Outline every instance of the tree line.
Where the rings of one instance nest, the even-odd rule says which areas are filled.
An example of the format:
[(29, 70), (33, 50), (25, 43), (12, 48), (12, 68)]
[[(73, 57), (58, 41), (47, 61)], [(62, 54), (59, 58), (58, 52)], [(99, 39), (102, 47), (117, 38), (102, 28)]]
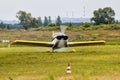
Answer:
[(42, 26), (49, 26), (47, 25), (52, 26), (60, 26), (62, 22), (60, 16), (57, 17), (55, 24), (54, 23), (53, 24), (50, 16), (48, 17), (45, 16), (44, 19), (44, 21), (42, 21), (41, 17), (35, 18), (36, 17), (32, 17), (31, 13), (28, 13), (24, 11), (19, 11), (16, 16), (19, 20), (21, 25), (23, 26), (25, 30), (26, 30), (31, 27), (34, 28), (36, 28)]
[[(30, 28), (37, 28), (43, 26), (59, 26), (62, 24), (61, 17), (59, 16), (58, 15), (54, 23), (52, 22), (51, 17), (51, 16), (46, 17), (45, 15), (43, 22), (41, 18), (42, 17), (38, 17), (36, 18), (31, 15), (31, 13), (27, 13), (26, 11), (21, 11), (21, 10), (17, 12), (16, 17), (21, 22), (18, 24), (22, 25), (22, 27), (26, 30), (28, 30)], [(119, 21), (115, 21), (115, 14), (114, 10), (110, 7), (104, 7), (106, 8), (101, 9), (103, 8), (99, 8), (98, 10), (94, 10), (93, 15), (92, 19), (91, 17), (91, 22), (90, 24), (98, 25), (103, 24), (111, 24), (116, 23)], [(0, 26), (1, 28), (5, 28), (9, 29), (10, 27), (9, 25), (5, 24), (2, 22), (1, 21)], [(69, 23), (63, 24), (65, 25), (72, 26), (76, 25), (75, 24), (71, 22)]]
[(2, 22), (0, 22), (0, 28), (3, 29), (10, 29), (10, 25), (9, 24), (5, 24)]

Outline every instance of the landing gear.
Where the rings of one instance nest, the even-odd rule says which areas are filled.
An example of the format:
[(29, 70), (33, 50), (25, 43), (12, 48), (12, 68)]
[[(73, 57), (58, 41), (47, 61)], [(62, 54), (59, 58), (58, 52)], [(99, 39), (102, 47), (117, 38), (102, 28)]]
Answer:
[(50, 53), (50, 49), (48, 47), (46, 50), (47, 53)]
[(54, 49), (52, 47), (51, 50), (52, 54), (54, 51)]
[(73, 53), (75, 53), (76, 51), (73, 47), (71, 51)]

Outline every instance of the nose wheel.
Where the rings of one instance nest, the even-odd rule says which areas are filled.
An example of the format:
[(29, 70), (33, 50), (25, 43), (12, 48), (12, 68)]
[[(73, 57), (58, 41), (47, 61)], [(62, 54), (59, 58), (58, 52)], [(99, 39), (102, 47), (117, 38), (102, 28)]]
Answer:
[(71, 51), (73, 53), (75, 53), (76, 51), (73, 47)]

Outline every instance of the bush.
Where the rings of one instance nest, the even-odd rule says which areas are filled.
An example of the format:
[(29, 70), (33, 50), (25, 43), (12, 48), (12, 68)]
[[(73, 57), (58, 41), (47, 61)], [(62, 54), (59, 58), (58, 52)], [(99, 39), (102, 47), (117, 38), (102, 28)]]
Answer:
[(52, 27), (57, 26), (53, 23), (49, 23), (48, 26), (50, 27)]
[(120, 29), (120, 25), (115, 24), (111, 24), (113, 25), (110, 25), (110, 27), (112, 30), (116, 30)]
[(91, 24), (89, 23), (85, 23), (84, 22), (83, 27), (87, 28), (91, 26)]
[(102, 26), (99, 28), (103, 28), (105, 30), (116, 30), (120, 29), (120, 25), (116, 24), (111, 24), (107, 25), (100, 25)]

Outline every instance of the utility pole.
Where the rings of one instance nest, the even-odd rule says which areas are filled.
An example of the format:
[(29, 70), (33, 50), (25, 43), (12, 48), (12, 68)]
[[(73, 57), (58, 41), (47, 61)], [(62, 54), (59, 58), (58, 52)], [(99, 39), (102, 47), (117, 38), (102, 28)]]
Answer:
[(83, 8), (83, 16), (85, 19), (85, 5)]

